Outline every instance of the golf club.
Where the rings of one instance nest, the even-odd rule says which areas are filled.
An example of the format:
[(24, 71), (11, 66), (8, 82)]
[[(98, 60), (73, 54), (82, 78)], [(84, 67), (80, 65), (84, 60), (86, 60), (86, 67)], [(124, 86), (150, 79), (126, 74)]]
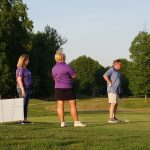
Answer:
[[(123, 111), (125, 120), (123, 121), (127, 123), (130, 122), (127, 118), (126, 112), (125, 109), (125, 100), (123, 103)], [(119, 97), (122, 101), (122, 95), (119, 95)]]
[(130, 122), (127, 118), (125, 110), (125, 108), (123, 108), (124, 110), (124, 115), (125, 119), (124, 122)]
[(126, 123), (130, 122), (127, 118), (127, 117), (125, 109), (125, 105), (124, 103), (123, 108), (124, 115), (125, 119), (124, 122), (128, 122)]

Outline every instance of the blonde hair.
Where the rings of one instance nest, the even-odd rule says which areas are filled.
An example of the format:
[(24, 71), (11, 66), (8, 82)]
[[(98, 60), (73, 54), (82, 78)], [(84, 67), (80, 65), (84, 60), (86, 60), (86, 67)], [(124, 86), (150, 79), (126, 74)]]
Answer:
[(26, 67), (25, 61), (26, 62), (28, 59), (29, 61), (29, 56), (25, 54), (22, 54), (19, 58), (17, 65), (17, 67)]
[(62, 49), (60, 49), (56, 51), (55, 57), (55, 61), (58, 62), (64, 62), (66, 58), (65, 54), (64, 54)]

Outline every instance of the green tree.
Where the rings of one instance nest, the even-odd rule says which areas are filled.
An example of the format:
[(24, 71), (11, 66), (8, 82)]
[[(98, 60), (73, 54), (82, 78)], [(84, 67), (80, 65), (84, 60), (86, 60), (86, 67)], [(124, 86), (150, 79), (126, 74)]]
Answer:
[(47, 97), (51, 95), (52, 97), (53, 93), (53, 79), (50, 77), (51, 71), (52, 68), (55, 63), (54, 57), (56, 50), (58, 50), (62, 45), (66, 43), (66, 39), (60, 36), (57, 31), (49, 26), (46, 26), (44, 32), (38, 32), (31, 35), (32, 43), (33, 43), (32, 48), (30, 54), (31, 58), (30, 65), (31, 70), (33, 79), (33, 95), (36, 97), (42, 96), (43, 97)]
[(123, 96), (127, 96), (131, 95), (131, 90), (130, 92), (129, 86), (130, 72), (130, 68), (131, 62), (126, 59), (120, 59), (122, 62), (122, 67), (120, 71), (122, 75), (121, 77), (121, 81), (122, 93)]
[(99, 71), (103, 68), (98, 62), (89, 57), (85, 56), (80, 56), (80, 57), (72, 61), (70, 64), (75, 70), (77, 73), (76, 86), (77, 91), (79, 94), (90, 95), (91, 95), (95, 96), (99, 94), (100, 90), (99, 90), (101, 85), (97, 84), (101, 82), (100, 78), (102, 78)]
[(150, 34), (146, 32), (138, 32), (140, 33), (136, 36), (131, 45), (130, 50), (131, 55), (130, 56), (132, 60), (131, 69), (132, 72), (129, 74), (131, 74), (130, 81), (130, 85), (132, 92), (136, 95), (140, 94), (144, 94), (145, 96), (145, 101), (146, 103), (148, 93), (150, 92)]
[[(5, 74), (7, 76), (7, 80), (10, 80), (5, 82), (5, 86), (1, 95), (6, 96), (11, 95), (9, 96), (14, 96), (15, 90), (15, 83), (16, 85), (15, 77), (15, 73), (17, 61), (19, 56), (23, 53), (25, 53), (29, 51), (31, 47), (30, 37), (29, 36), (29, 32), (31, 32), (32, 28), (32, 21), (28, 19), (27, 12), (27, 6), (21, 1), (23, 0), (1, 0), (0, 5), (0, 57), (3, 57), (1, 58), (0, 59), (3, 60), (0, 65), (3, 67), (4, 66), (3, 62), (5, 62), (5, 66), (4, 69), (0, 70), (1, 74), (0, 79), (3, 80)], [(3, 87), (2, 82), (0, 82), (1, 83), (0, 87)]]
[(7, 91), (9, 91), (11, 87), (12, 86), (7, 86), (10, 85), (12, 81), (9, 77), (10, 77), (10, 73), (9, 66), (7, 64), (7, 60), (8, 62), (6, 55), (5, 50), (4, 52), (5, 48), (5, 44), (4, 43), (0, 43), (1, 44), (0, 47), (1, 47), (0, 52), (1, 56), (0, 57), (0, 94), (1, 92), (0, 96), (1, 98), (1, 93), (3, 97), (3, 95), (7, 95)]

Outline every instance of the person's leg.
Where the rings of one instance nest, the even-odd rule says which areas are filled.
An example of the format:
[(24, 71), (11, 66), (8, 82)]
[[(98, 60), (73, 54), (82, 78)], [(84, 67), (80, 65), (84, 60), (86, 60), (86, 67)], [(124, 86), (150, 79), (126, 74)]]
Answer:
[[(20, 88), (18, 86), (17, 88), (18, 98), (22, 98), (22, 92)], [(23, 122), (23, 120), (19, 120), (15, 122), (18, 124), (22, 124)]]
[(116, 96), (118, 96), (114, 93), (110, 93), (108, 94), (110, 107), (109, 108), (110, 113), (109, 116), (109, 121), (107, 122), (112, 123), (117, 123), (118, 121), (117, 122), (118, 119), (114, 116), (116, 115), (117, 107), (118, 104), (116, 103), (118, 103), (117, 98)]
[(110, 102), (109, 113), (110, 111), (109, 118), (114, 118), (115, 106), (117, 104), (111, 103)]
[(116, 118), (116, 114), (118, 105), (118, 103), (116, 103), (114, 109), (114, 113), (113, 118)]
[(116, 112), (117, 112), (118, 100), (118, 95), (115, 93), (108, 93), (109, 105), (110, 105), (109, 108), (110, 113), (109, 117), (111, 118), (115, 118)]
[(61, 122), (64, 122), (64, 101), (58, 100), (57, 103), (57, 110), (58, 116)]
[(71, 115), (73, 119), (74, 122), (78, 121), (78, 117), (76, 104), (76, 100), (69, 100), (70, 107), (71, 111)]
[(117, 110), (118, 106), (118, 102), (119, 96), (116, 92), (114, 95), (115, 98), (114, 101), (116, 104), (115, 103), (114, 114), (114, 119), (117, 120), (118, 120), (116, 117)]
[(27, 89), (25, 90), (26, 94), (24, 98), (24, 121), (27, 121), (27, 117), (28, 107), (30, 95), (30, 89)]
[(76, 104), (76, 100), (69, 100), (70, 107), (71, 111), (71, 115), (73, 119), (74, 123), (74, 127), (86, 127), (86, 125), (79, 121), (78, 122), (78, 117)]

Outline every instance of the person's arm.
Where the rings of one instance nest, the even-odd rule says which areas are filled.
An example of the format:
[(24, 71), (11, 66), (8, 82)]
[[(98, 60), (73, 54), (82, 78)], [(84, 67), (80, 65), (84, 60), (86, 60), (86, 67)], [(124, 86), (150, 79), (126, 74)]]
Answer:
[(111, 85), (112, 87), (112, 81), (110, 79), (111, 73), (112, 75), (112, 70), (110, 68), (103, 76), (103, 77), (110, 87)]
[(53, 67), (51, 72), (51, 76), (55, 82), (54, 70), (54, 67)]
[(72, 67), (68, 65), (68, 72), (72, 79), (76, 78), (77, 76), (77, 74)]
[(19, 86), (20, 87), (22, 92), (22, 96), (25, 97), (25, 93), (26, 95), (25, 91), (22, 80), (22, 77), (20, 76), (17, 77), (17, 82)]
[(110, 80), (108, 76), (104, 75), (103, 76), (103, 77), (105, 80), (109, 85), (110, 87), (112, 85), (112, 81)]
[(71, 76), (73, 79), (77, 77), (77, 74), (76, 73)]

